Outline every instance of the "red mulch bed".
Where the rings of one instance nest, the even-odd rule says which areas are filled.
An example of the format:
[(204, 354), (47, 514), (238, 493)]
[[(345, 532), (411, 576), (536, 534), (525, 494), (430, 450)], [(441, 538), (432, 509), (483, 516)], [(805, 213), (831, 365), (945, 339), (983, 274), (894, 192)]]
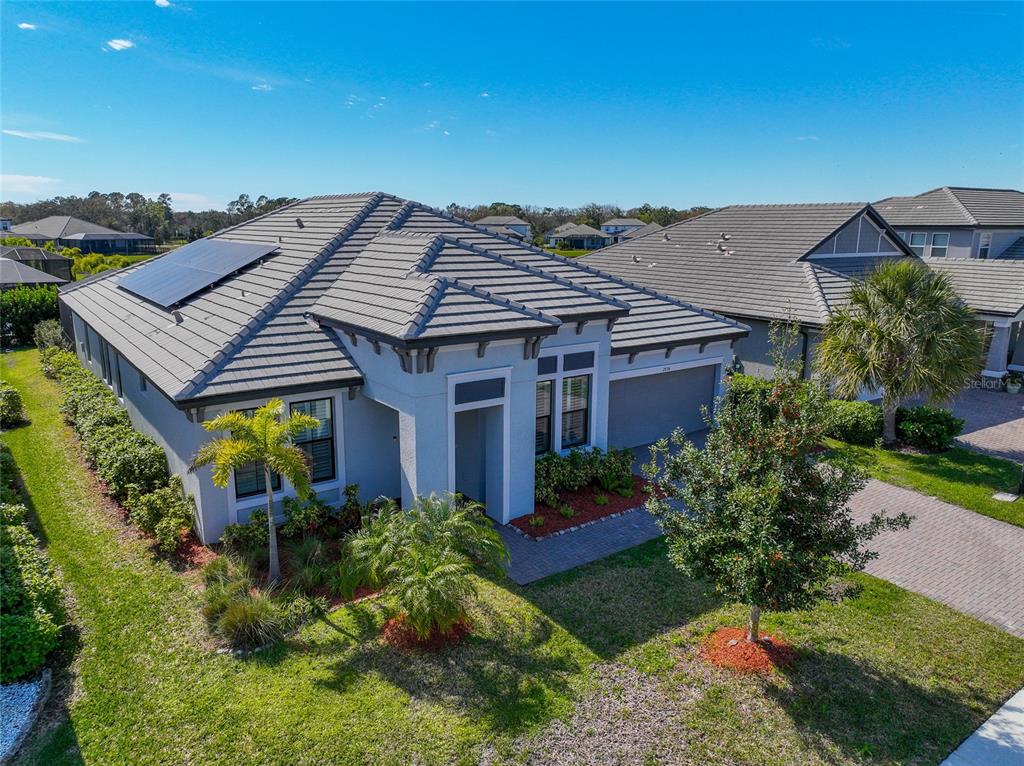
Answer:
[(436, 652), (446, 647), (458, 644), (470, 633), (470, 626), (464, 621), (456, 623), (451, 630), (446, 633), (436, 632), (426, 639), (420, 639), (412, 628), (405, 624), (404, 616), (399, 616), (386, 621), (382, 629), (382, 636), (385, 642), (394, 648), (403, 651), (421, 651)]
[(742, 672), (770, 673), (777, 668), (788, 665), (792, 662), (794, 655), (793, 647), (783, 639), (769, 634), (761, 634), (761, 640), (755, 643), (746, 640), (747, 631), (743, 628), (723, 627), (712, 633), (705, 641), (701, 649), (701, 655), (712, 664)]
[(197, 569), (201, 568), (217, 557), (217, 553), (200, 542), (193, 532), (189, 530), (187, 534), (183, 535), (175, 555), (178, 560), (188, 569)]
[[(605, 493), (591, 485), (575, 492), (564, 492), (560, 494), (561, 506), (570, 505), (576, 513), (570, 518), (565, 518), (557, 510), (541, 503), (536, 502), (534, 515), (519, 517), (509, 523), (532, 538), (542, 538), (557, 532), (638, 507), (646, 501), (647, 495), (645, 490), (649, 483), (642, 476), (633, 475), (633, 496), (625, 497), (613, 492)], [(606, 494), (609, 502), (602, 506), (595, 503), (594, 499), (597, 494)], [(531, 526), (529, 521), (536, 516), (544, 517), (545, 521), (542, 526)]]

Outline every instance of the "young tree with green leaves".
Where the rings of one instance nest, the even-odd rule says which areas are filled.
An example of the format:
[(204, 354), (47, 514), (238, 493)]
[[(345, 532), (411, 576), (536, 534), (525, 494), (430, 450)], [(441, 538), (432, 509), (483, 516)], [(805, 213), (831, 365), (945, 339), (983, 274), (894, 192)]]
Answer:
[(881, 390), (885, 444), (896, 442), (896, 412), (901, 403), (914, 395), (926, 392), (932, 401), (941, 401), (955, 394), (983, 368), (983, 334), (974, 315), (954, 289), (947, 275), (932, 270), (915, 259), (900, 259), (879, 267), (864, 280), (852, 285), (848, 306), (836, 312), (826, 321), (816, 355), (815, 368), (832, 385), (837, 396), (853, 400), (861, 390)]
[(797, 367), (786, 360), (795, 336), (773, 327), (776, 378), (729, 392), (720, 402), (702, 451), (688, 441), (681, 429), (656, 444), (644, 473), (657, 485), (646, 504), (666, 534), (671, 562), (686, 575), (709, 580), (724, 597), (749, 606), (747, 640), (758, 641), (761, 612), (807, 608), (827, 596), (830, 583), (837, 577), (862, 567), (876, 555), (862, 546), (883, 529), (905, 527), (910, 521), (904, 514), (891, 519), (876, 513), (867, 523), (857, 524), (850, 515), (849, 500), (865, 484), (863, 475), (843, 457), (820, 466), (808, 458), (818, 449), (827, 427), (828, 392), (819, 382), (802, 380)]
[(269, 553), (268, 580), (272, 583), (281, 577), (274, 517), (272, 477), (275, 473), (283, 477), (293, 486), (299, 498), (306, 499), (312, 494), (310, 483), (310, 469), (305, 453), (292, 443), (296, 437), (306, 431), (320, 427), (316, 418), (300, 413), (294, 413), (283, 419), (285, 408), (282, 400), (274, 398), (255, 410), (251, 417), (235, 410), (203, 422), (204, 429), (209, 432), (227, 432), (231, 435), (215, 438), (203, 445), (196, 454), (189, 471), (213, 464), (213, 483), (220, 488), (227, 488), (233, 471), (251, 463), (262, 466), (266, 493), (269, 534)]

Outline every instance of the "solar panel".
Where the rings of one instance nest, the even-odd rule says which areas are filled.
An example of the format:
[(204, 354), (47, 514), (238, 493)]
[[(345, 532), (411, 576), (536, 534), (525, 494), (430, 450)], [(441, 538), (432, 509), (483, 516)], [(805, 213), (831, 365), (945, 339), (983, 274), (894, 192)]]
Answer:
[(237, 242), (221, 239), (201, 239), (183, 246), (159, 258), (144, 264), (120, 280), (119, 287), (164, 308), (169, 308), (277, 249), (278, 244)]

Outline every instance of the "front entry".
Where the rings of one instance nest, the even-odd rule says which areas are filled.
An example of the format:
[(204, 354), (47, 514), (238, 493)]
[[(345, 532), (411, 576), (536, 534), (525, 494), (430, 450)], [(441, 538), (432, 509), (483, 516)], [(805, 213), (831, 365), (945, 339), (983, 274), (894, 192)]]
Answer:
[(499, 405), (455, 412), (455, 490), (469, 498), (484, 504), (488, 515), (497, 520), (502, 521), (504, 441), (503, 405)]

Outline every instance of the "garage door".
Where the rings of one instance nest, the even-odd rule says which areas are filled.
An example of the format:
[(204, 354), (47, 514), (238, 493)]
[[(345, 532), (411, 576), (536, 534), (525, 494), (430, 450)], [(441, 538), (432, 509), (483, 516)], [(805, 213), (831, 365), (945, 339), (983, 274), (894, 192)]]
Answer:
[(713, 403), (717, 365), (707, 365), (678, 371), (631, 377), (610, 381), (609, 398), (609, 425), (608, 442), (610, 447), (622, 448), (644, 446), (668, 435), (679, 426), (689, 433), (706, 428), (701, 413), (701, 406), (711, 407)]

